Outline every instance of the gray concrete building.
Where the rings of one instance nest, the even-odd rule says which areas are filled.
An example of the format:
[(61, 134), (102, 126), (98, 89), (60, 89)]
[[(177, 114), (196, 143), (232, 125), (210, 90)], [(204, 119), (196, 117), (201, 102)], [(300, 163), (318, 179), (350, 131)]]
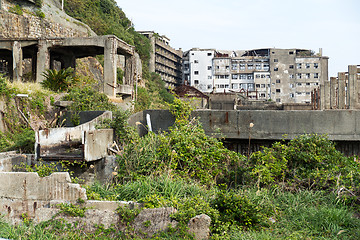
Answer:
[[(311, 92), (323, 85), (328, 81), (328, 57), (322, 56), (321, 50), (316, 55), (312, 50), (298, 49), (287, 49), (267, 48), (265, 49), (260, 49), (236, 51), (226, 51), (216, 50), (211, 64), (212, 74), (214, 92), (244, 92), (249, 99), (272, 100), (278, 103), (311, 103)], [(199, 79), (192, 79), (192, 71), (202, 72), (207, 71), (208, 67), (201, 69), (189, 69), (190, 72), (188, 81), (190, 85), (196, 87), (201, 91), (204, 91), (198, 87), (207, 82), (210, 81), (205, 78)], [(194, 52), (196, 49), (189, 50)], [(197, 65), (201, 66), (200, 61)], [(200, 49), (196, 51), (204, 51)], [(184, 61), (188, 58), (184, 57)], [(196, 85), (195, 80), (198, 80)]]
[(167, 86), (175, 86), (180, 84), (182, 79), (182, 56), (183, 54), (181, 49), (177, 50), (170, 46), (170, 39), (165, 36), (161, 36), (153, 31), (138, 31), (146, 37), (151, 40), (152, 50), (150, 54), (150, 59), (149, 68), (150, 72), (154, 72), (158, 73), (165, 82)]

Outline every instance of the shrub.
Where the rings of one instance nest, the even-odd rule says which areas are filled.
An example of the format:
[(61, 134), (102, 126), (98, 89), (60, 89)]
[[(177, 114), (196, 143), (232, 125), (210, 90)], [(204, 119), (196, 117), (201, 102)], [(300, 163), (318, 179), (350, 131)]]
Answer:
[(51, 90), (56, 92), (60, 92), (67, 91), (71, 86), (75, 84), (76, 80), (74, 77), (74, 69), (70, 68), (64, 69), (62, 69), (58, 71), (55, 69), (54, 70), (48, 69), (42, 75), (46, 78), (41, 83), (43, 87)]
[(35, 0), (35, 5), (40, 8), (42, 7), (43, 0)]
[(22, 7), (16, 4), (17, 5), (13, 5), (15, 6), (9, 8), (9, 12), (19, 15), (23, 15), (23, 11)]
[(224, 222), (228, 222), (232, 224), (238, 225), (242, 227), (251, 228), (261, 223), (265, 219), (259, 210), (261, 209), (251, 202), (249, 200), (246, 196), (242, 196), (231, 191), (228, 192), (224, 191), (220, 191), (216, 196), (212, 204), (212, 207), (218, 210), (220, 215), (220, 221)]

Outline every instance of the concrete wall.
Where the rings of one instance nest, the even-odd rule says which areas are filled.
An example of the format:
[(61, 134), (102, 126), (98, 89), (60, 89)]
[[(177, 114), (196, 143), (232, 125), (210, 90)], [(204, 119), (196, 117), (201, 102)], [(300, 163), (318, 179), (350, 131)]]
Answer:
[[(254, 126), (251, 131), (251, 135), (252, 139), (272, 140), (291, 139), (303, 134), (310, 133), (327, 134), (329, 139), (337, 141), (360, 141), (360, 111), (352, 110), (339, 110), (323, 111), (301, 110), (297, 111), (267, 110), (265, 111), (257, 110), (227, 111), (221, 110), (198, 110), (193, 112), (193, 117), (199, 117), (205, 131), (209, 135), (216, 134), (218, 129), (226, 139), (249, 139), (249, 124), (254, 122)], [(170, 112), (163, 110), (148, 110), (132, 116), (129, 121), (132, 124), (137, 121), (146, 125), (145, 117), (148, 113), (151, 117), (153, 131), (161, 130), (165, 130), (174, 123), (174, 119)]]
[[(55, 159), (60, 158), (76, 159), (88, 161), (92, 161), (97, 160), (107, 155), (107, 149), (113, 141), (113, 129), (97, 130), (94, 128), (105, 119), (112, 119), (112, 112), (104, 112), (103, 114), (93, 120), (75, 127), (61, 128), (52, 128), (38, 131), (35, 135), (35, 140), (36, 158), (42, 157), (45, 158), (51, 158)], [(76, 147), (80, 147), (79, 151), (76, 151), (71, 154), (67, 151)], [(94, 142), (98, 136), (99, 141)]]

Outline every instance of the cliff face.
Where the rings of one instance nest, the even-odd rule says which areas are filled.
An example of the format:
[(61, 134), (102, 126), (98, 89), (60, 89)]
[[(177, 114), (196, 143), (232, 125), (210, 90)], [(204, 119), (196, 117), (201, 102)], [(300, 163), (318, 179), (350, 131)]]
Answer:
[[(70, 17), (61, 10), (61, 0), (43, 0), (43, 4), (41, 8), (38, 8), (35, 4), (30, 1), (25, 0), (15, 1), (21, 7), (22, 15), (11, 13), (11, 9), (15, 6), (14, 1), (4, 0), (0, 0), (2, 1), (0, 13), (0, 38), (35, 38), (58, 37), (84, 37), (96, 35), (88, 26)], [(38, 16), (42, 11), (44, 18)]]

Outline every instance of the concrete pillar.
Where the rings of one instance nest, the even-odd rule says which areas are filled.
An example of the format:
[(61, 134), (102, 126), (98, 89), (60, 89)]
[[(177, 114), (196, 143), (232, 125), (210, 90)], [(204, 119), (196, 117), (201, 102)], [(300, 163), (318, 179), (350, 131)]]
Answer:
[(49, 47), (46, 41), (47, 40), (39, 40), (38, 47), (37, 58), (36, 65), (37, 63), (36, 72), (36, 82), (41, 82), (45, 79), (44, 78), (42, 75), (45, 70), (50, 68), (50, 54)]
[(338, 95), (339, 99), (338, 104), (339, 102), (338, 108), (340, 109), (344, 109), (346, 108), (345, 103), (346, 94), (345, 89), (346, 77), (345, 72), (339, 72), (338, 75), (339, 86), (338, 91)]
[(108, 38), (105, 43), (104, 52), (104, 79), (103, 92), (107, 95), (111, 97), (116, 97), (117, 77), (117, 43), (114, 38)]
[(12, 50), (13, 61), (12, 62), (12, 72), (13, 80), (16, 81), (21, 81), (22, 75), (23, 56), (22, 48), (20, 43), (18, 41), (14, 41), (13, 43)]
[(335, 77), (331, 77), (330, 80), (330, 108), (333, 109), (337, 109), (338, 107), (338, 95), (337, 91), (338, 87), (338, 79)]
[[(330, 81), (325, 81), (324, 86), (324, 88), (319, 89), (322, 91), (324, 91), (324, 97), (325, 98), (321, 99), (321, 104), (322, 108), (321, 108), (322, 110), (326, 109), (330, 109)], [(324, 90), (321, 90), (322, 89)]]
[(132, 85), (134, 81), (134, 67), (135, 61), (134, 56), (125, 56), (126, 60), (125, 61), (125, 79), (124, 84), (132, 86)]
[(349, 65), (348, 68), (348, 85), (347, 89), (349, 97), (348, 96), (349, 101), (348, 103), (349, 109), (356, 109), (358, 106), (359, 102), (358, 95), (357, 76), (357, 66), (355, 65)]

